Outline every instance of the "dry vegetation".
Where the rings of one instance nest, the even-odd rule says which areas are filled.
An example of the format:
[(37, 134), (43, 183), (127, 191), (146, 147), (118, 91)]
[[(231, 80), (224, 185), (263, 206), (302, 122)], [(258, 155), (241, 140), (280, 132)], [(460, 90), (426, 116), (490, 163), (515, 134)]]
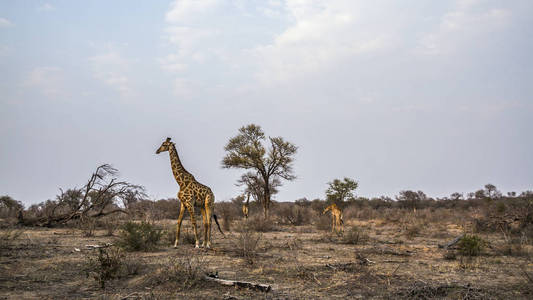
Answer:
[[(166, 217), (177, 212), (177, 205), (169, 212), (167, 202), (151, 205), (152, 219), (137, 217), (136, 223), (131, 223), (131, 216), (115, 215), (84, 223), (75, 222), (52, 228), (15, 226), (17, 214), (4, 214), (0, 248), (0, 297), (18, 299), (30, 298), (175, 299), (251, 299), (384, 298), (423, 299), (443, 298), (460, 299), (531, 299), (533, 295), (533, 231), (531, 197), (517, 197), (494, 200), (459, 200), (455, 203), (435, 201), (414, 211), (396, 204), (371, 206), (371, 201), (353, 202), (345, 208), (345, 231), (341, 236), (330, 232), (330, 218), (321, 216), (324, 201), (300, 201), (296, 203), (274, 203), (271, 219), (266, 221), (262, 217), (260, 207), (251, 205), (252, 214), (248, 220), (242, 220), (236, 203), (217, 203), (223, 215), (224, 228), (230, 229), (225, 238), (213, 229), (214, 250), (194, 249), (190, 242), (194, 240), (188, 219), (184, 223), (181, 246), (172, 249), (175, 221)], [(268, 284), (273, 288), (268, 292), (247, 288), (228, 287), (205, 279), (205, 274), (218, 274), (218, 278)], [(440, 248), (455, 238), (465, 235), (449, 248)], [(105, 245), (114, 244), (104, 248), (92, 248), (85, 245)]]

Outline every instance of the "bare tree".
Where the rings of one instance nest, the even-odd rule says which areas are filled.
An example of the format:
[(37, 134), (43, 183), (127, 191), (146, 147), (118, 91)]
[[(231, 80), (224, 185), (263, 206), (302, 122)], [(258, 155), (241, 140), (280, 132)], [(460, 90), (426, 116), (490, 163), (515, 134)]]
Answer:
[(49, 200), (34, 208), (42, 213), (34, 219), (27, 219), (22, 222), (27, 225), (51, 226), (82, 218), (96, 218), (120, 212), (127, 213), (124, 209), (120, 208), (116, 203), (132, 201), (133, 198), (138, 199), (146, 197), (143, 186), (134, 185), (124, 181), (120, 181), (116, 179), (117, 170), (108, 164), (100, 165), (82, 188), (75, 188), (64, 191), (60, 189), (61, 192), (54, 201)]

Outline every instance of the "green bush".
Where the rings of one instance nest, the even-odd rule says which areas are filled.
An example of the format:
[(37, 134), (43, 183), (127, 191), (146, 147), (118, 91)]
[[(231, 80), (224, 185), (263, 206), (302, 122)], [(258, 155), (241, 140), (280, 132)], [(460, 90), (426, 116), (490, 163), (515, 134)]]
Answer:
[(481, 238), (476, 235), (466, 235), (459, 241), (458, 245), (459, 253), (465, 256), (478, 256), (481, 252), (485, 246), (485, 241)]
[(118, 245), (128, 251), (147, 251), (155, 249), (158, 243), (162, 237), (163, 233), (162, 229), (158, 228), (152, 224), (143, 222), (142, 223), (128, 222), (121, 226), (120, 239)]

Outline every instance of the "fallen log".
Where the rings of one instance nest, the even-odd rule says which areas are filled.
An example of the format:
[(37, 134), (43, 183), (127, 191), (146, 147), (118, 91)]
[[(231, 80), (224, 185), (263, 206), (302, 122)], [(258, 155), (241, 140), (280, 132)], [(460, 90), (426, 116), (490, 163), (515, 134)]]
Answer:
[(444, 245), (439, 244), (438, 247), (441, 248), (447, 249), (452, 246), (458, 243), (465, 235), (466, 234), (462, 234), (460, 235), (448, 243)]
[(218, 278), (217, 275), (213, 274), (208, 274), (204, 276), (204, 279), (211, 281), (213, 281), (223, 285), (233, 286), (237, 287), (246, 288), (250, 288), (262, 291), (263, 292), (268, 292), (271, 290), (271, 286), (266, 284), (255, 283), (242, 281), (227, 280)]

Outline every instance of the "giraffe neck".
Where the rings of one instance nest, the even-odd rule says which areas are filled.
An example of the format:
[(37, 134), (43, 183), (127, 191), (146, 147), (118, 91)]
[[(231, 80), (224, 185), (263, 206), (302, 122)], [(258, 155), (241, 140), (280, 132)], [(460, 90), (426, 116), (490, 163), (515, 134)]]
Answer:
[(174, 144), (171, 145), (169, 152), (171, 164), (171, 168), (176, 181), (180, 187), (184, 187), (191, 179), (191, 177), (194, 181), (194, 178), (183, 166), (179, 158), (179, 156)]

